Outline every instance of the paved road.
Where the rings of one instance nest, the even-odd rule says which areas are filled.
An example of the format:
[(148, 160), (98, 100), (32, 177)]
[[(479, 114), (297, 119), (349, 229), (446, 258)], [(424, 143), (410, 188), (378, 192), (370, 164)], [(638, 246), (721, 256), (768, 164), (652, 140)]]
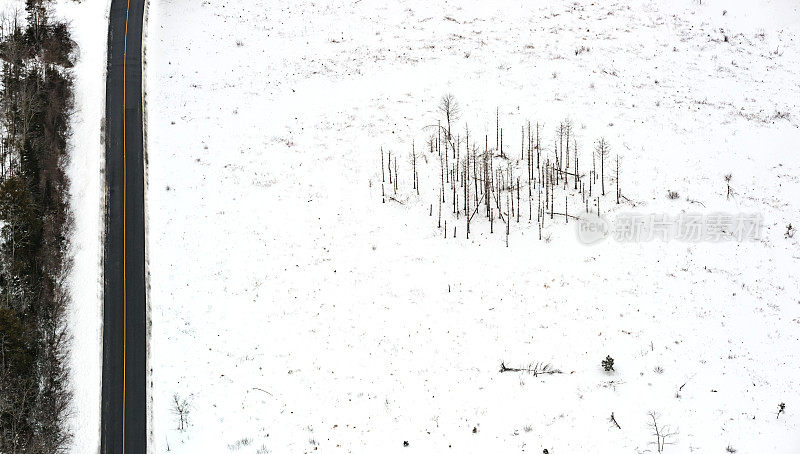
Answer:
[(106, 180), (107, 188), (105, 228), (103, 357), (101, 427), (101, 454), (127, 453), (132, 454), (146, 453), (147, 435), (146, 372), (146, 329), (144, 179), (142, 112), (142, 27), (145, 0), (112, 0), (109, 25), (106, 106)]

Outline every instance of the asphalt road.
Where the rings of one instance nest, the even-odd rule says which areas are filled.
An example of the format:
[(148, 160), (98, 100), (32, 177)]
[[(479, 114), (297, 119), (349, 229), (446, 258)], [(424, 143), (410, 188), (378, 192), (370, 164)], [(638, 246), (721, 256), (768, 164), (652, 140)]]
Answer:
[(101, 429), (101, 453), (115, 453), (145, 454), (147, 447), (146, 363), (146, 310), (143, 131), (142, 124), (142, 27), (145, 0), (112, 0), (110, 12), (106, 98), (106, 202), (104, 260), (104, 306)]

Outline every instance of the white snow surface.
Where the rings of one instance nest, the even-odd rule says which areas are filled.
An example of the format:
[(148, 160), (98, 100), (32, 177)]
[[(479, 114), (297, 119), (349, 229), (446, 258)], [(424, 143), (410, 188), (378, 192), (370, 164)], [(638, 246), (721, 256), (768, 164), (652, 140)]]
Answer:
[(106, 59), (109, 0), (84, 0), (80, 2), (60, 0), (54, 4), (56, 16), (69, 23), (72, 38), (77, 44), (76, 63), (72, 71), (74, 79), (75, 108), (72, 117), (67, 173), (70, 180), (70, 201), (74, 222), (70, 245), (70, 254), (73, 261), (69, 282), (72, 304), (68, 317), (72, 337), (70, 363), (73, 393), (70, 428), (74, 436), (70, 452), (80, 454), (99, 452), (100, 432), (100, 406), (102, 362), (103, 228), (104, 193), (105, 179), (103, 173), (105, 158), (104, 140)]
[[(613, 2), (269, 1), (175, 0), (151, 3), (147, 31), (148, 239), (152, 313), (153, 453), (408, 452), (655, 452), (647, 412), (654, 411), (677, 432), (664, 452), (788, 453), (800, 451), (800, 301), (798, 237), (784, 238), (787, 223), (800, 224), (800, 54), (800, 12), (795, 1), (621, 1)], [(494, 139), (495, 109), (499, 107), (509, 150), (519, 150), (519, 129), (527, 120), (543, 122), (545, 143), (550, 145), (557, 122), (570, 116), (586, 158), (596, 138), (605, 136), (621, 159), (621, 191), (644, 212), (677, 214), (687, 212), (759, 213), (765, 222), (760, 241), (711, 243), (660, 242), (580, 244), (573, 225), (556, 220), (545, 225), (549, 241), (539, 241), (535, 222), (512, 223), (509, 244), (481, 218), (468, 241), (458, 219), (458, 236), (445, 238), (428, 211), (438, 194), (436, 158), (421, 164), (421, 195), (410, 188), (412, 138), (425, 156), (426, 125), (436, 124), (438, 97), (451, 92), (464, 110), (457, 126)], [(380, 147), (400, 155), (398, 201), (381, 202)], [(510, 366), (549, 362), (564, 374), (499, 373), (501, 361)], [(171, 401), (176, 394), (192, 403), (188, 429), (179, 432)], [(81, 204), (97, 205), (97, 190), (72, 182)], [(604, 198), (602, 210), (610, 216), (633, 208)], [(606, 373), (599, 364), (607, 354), (616, 358), (616, 372)], [(726, 201), (725, 173), (732, 173), (736, 196)], [(80, 253), (93, 270), (96, 244)], [(87, 300), (97, 295), (96, 278), (82, 290)], [(84, 233), (100, 221), (90, 213)], [(680, 199), (667, 200), (667, 190), (679, 191)], [(613, 411), (621, 430), (608, 422)], [(95, 383), (97, 375), (75, 376)]]

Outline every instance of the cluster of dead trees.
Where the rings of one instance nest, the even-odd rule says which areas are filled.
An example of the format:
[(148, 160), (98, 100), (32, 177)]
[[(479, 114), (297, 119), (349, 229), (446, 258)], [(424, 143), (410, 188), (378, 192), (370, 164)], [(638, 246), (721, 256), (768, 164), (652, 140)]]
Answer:
[(69, 73), (74, 45), (65, 24), (49, 22), (48, 5), (44, 0), (26, 0), (24, 18), (20, 13), (0, 18), (0, 59), (2, 63), (0, 102), (0, 453), (59, 453), (67, 450), (71, 435), (65, 426), (71, 398), (67, 362), (69, 336), (65, 320), (69, 299), (65, 283), (69, 265), (67, 246), (70, 218), (68, 203), (68, 181), (64, 171), (72, 100), (72, 83)]
[[(465, 125), (463, 134), (454, 132), (454, 124), (462, 113), (454, 96), (448, 94), (441, 98), (439, 108), (442, 118), (435, 124), (424, 128), (430, 132), (421, 148), (412, 140), (410, 161), (410, 188), (418, 197), (421, 190), (436, 193), (436, 202), (430, 205), (429, 215), (433, 217), (436, 204), (437, 226), (443, 230), (443, 237), (457, 237), (459, 221), (464, 223), (465, 234), (468, 239), (478, 218), (487, 220), (490, 233), (494, 233), (497, 222), (508, 246), (512, 224), (537, 222), (539, 240), (545, 227), (548, 223), (576, 220), (582, 212), (601, 214), (601, 203), (607, 195), (607, 190), (614, 190), (614, 203), (619, 204), (622, 197), (619, 187), (619, 155), (612, 162), (611, 146), (601, 137), (587, 153), (580, 149), (572, 121), (568, 118), (559, 123), (551, 140), (546, 139), (543, 123), (525, 122), (510, 141), (501, 123), (500, 109), (496, 113), (495, 144), (490, 144), (489, 134), (478, 136)], [(388, 200), (403, 203), (398, 165), (398, 154), (381, 148), (381, 198), (384, 203)], [(421, 189), (420, 172), (426, 173)]]

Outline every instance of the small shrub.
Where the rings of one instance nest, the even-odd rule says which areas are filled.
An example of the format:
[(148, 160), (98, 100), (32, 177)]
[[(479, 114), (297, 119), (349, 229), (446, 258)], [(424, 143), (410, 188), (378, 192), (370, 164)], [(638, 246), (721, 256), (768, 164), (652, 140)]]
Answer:
[(232, 451), (235, 451), (248, 446), (250, 445), (252, 441), (250, 438), (246, 437), (229, 444), (228, 445), (228, 449)]
[(614, 371), (614, 359), (609, 355), (607, 355), (605, 359), (601, 362), (602, 368), (603, 366), (604, 371), (609, 372)]
[(667, 195), (668, 199), (673, 200), (678, 199), (679, 197), (679, 193), (676, 191), (669, 190)]

